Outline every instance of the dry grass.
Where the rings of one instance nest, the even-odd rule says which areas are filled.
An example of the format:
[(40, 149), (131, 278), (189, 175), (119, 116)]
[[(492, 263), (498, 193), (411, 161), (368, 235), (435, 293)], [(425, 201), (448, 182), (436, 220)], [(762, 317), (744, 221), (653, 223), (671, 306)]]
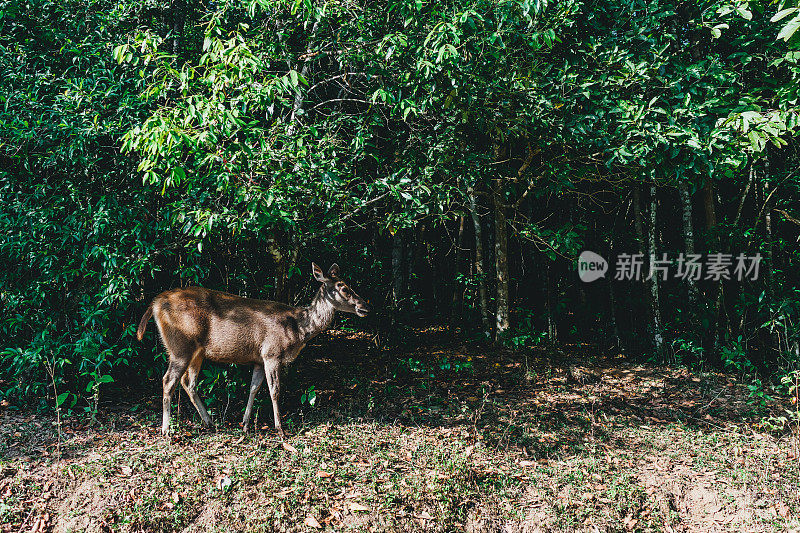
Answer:
[[(104, 414), (102, 430), (73, 427), (57, 454), (51, 419), (6, 413), (0, 424), (0, 521), (2, 531), (292, 531), (328, 529), (363, 531), (459, 530), (482, 531), (765, 531), (798, 529), (798, 459), (794, 455), (791, 436), (773, 436), (760, 430), (761, 415), (747, 403), (746, 389), (729, 376), (718, 374), (692, 375), (681, 369), (630, 365), (574, 347), (569, 358), (547, 352), (509, 353), (447, 342), (447, 334), (429, 334), (400, 353), (368, 348), (368, 339), (338, 333), (339, 354), (327, 353), (328, 340), (310, 351), (285, 395), (293, 435), (283, 446), (268, 429), (246, 438), (234, 426), (204, 433), (184, 416), (176, 436), (168, 440), (157, 435), (154, 405), (144, 409), (149, 415)], [(319, 404), (313, 409), (297, 405), (298, 394), (312, 383), (319, 392)], [(469, 362), (475, 368), (456, 370), (455, 365)]]

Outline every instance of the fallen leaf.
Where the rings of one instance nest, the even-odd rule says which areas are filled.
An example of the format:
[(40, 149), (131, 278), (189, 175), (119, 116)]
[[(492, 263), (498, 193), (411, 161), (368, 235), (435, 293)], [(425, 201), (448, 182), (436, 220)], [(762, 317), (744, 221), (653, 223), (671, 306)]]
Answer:
[(334, 477), (332, 473), (321, 470), (317, 470), (319, 471), (315, 475), (319, 478), (329, 478)]
[(131, 467), (127, 465), (123, 465), (120, 470), (121, 475), (125, 476), (126, 477), (130, 476), (132, 473), (132, 469)]
[(244, 440), (245, 439), (245, 435), (243, 435), (232, 444), (236, 445), (241, 444)]
[(417, 514), (414, 515), (415, 518), (426, 520), (431, 520), (434, 518), (426, 511), (422, 511), (421, 513)]
[(310, 527), (317, 528), (322, 528), (321, 524), (318, 521), (313, 515), (310, 514), (305, 518), (304, 523), (305, 525)]
[(298, 450), (290, 444), (284, 441), (281, 446), (287, 451), (288, 451), (292, 453), (298, 453)]
[(180, 496), (178, 492), (174, 492), (174, 490), (171, 495), (172, 501), (177, 504), (180, 500)]
[(363, 505), (357, 502), (351, 502), (347, 504), (348, 507), (351, 512), (368, 512), (372, 510), (368, 507)]

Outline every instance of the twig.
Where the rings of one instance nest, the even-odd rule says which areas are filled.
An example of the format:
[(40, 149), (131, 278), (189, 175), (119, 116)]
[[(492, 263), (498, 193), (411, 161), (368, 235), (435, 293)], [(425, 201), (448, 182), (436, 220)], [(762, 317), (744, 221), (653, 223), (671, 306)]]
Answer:
[(59, 457), (61, 454), (62, 431), (61, 408), (58, 399), (58, 393), (55, 381), (55, 377), (54, 362), (52, 362), (45, 356), (45, 367), (51, 378), (51, 381), (54, 392), (55, 407), (57, 420), (56, 427), (57, 425), (57, 453)]

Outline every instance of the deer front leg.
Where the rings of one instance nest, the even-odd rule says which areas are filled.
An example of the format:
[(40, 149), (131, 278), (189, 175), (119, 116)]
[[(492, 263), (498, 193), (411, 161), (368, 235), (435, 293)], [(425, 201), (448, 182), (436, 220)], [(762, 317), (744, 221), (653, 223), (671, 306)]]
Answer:
[(280, 360), (276, 359), (264, 359), (264, 369), (272, 403), (276, 431), (282, 441), (285, 437), (281, 426), (281, 422), (279, 408), (280, 383), (281, 365)]
[(250, 388), (249, 396), (243, 420), (243, 431), (248, 433), (249, 426), (249, 422), (251, 415), (254, 399), (265, 378), (264, 366), (257, 364), (254, 367)]

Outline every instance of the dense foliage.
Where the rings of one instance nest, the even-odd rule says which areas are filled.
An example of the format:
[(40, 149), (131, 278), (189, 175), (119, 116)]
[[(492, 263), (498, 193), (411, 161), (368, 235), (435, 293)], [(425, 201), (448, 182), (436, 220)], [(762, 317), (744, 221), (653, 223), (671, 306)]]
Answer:
[[(731, 367), (765, 383), (791, 374), (800, 358), (798, 252), (798, 100), (800, 9), (793, 1), (520, 0), (348, 2), (247, 0), (198, 4), (113, 1), (0, 0), (0, 286), (2, 301), (0, 394), (17, 406), (28, 400), (94, 411), (102, 391), (138, 384), (136, 376), (158, 376), (161, 351), (151, 336), (144, 347), (133, 342), (133, 327), (150, 297), (169, 287), (192, 284), (301, 304), (312, 294), (308, 263), (337, 261), (360, 292), (381, 310), (365, 327), (378, 329), (384, 342), (394, 342), (405, 325), (449, 321), (464, 334), (524, 348), (540, 342), (591, 342), (668, 362)], [(761, 254), (758, 279), (678, 279), (647, 275), (650, 256), (672, 260), (691, 253)], [(576, 257), (587, 248), (611, 261), (606, 279), (583, 284), (576, 273)], [(641, 280), (614, 279), (614, 259), (623, 253), (645, 255)], [(207, 369), (206, 387), (239, 386), (237, 380), (216, 380), (226, 369)]]

